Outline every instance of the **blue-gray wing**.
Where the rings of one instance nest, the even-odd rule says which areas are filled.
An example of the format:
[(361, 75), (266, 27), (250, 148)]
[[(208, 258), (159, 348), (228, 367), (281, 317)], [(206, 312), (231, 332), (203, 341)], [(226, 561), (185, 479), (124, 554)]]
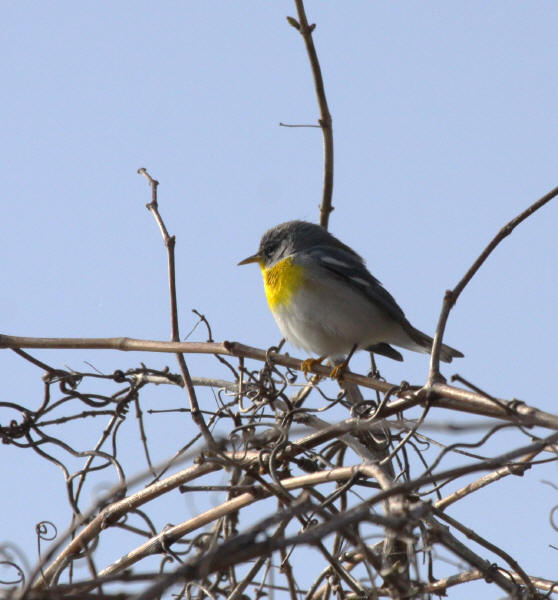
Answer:
[(360, 256), (341, 247), (326, 246), (315, 246), (306, 251), (320, 266), (363, 294), (395, 320), (401, 323), (408, 323), (403, 311), (392, 296), (373, 275), (369, 272)]

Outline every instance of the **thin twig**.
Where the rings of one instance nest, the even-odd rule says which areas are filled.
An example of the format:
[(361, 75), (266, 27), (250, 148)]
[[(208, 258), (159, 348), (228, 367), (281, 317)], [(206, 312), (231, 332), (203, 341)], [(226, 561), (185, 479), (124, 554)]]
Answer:
[(446, 514), (440, 509), (434, 508), (434, 512), (438, 518), (445, 521), (478, 544), (486, 548), (504, 560), (517, 572), (530, 593), (532, 598), (536, 598), (536, 590), (529, 577), (513, 557), (478, 534), (455, 519)]
[(320, 112), (319, 125), (322, 129), (324, 149), (324, 168), (322, 202), (320, 206), (320, 224), (327, 229), (330, 214), (333, 210), (332, 203), (334, 164), (334, 153), (332, 121), (327, 102), (321, 69), (311, 33), (315, 30), (315, 24), (309, 25), (306, 15), (303, 0), (295, 0), (298, 17), (298, 21), (289, 16), (288, 21), (302, 36), (305, 44), (309, 59), (313, 77), (315, 90)]
[[(271, 360), (276, 364), (300, 371), (302, 360), (287, 355), (277, 354), (235, 342), (226, 341), (221, 343), (197, 342), (171, 342), (120, 337), (110, 338), (45, 338), (10, 336), (0, 334), (0, 348), (98, 349), (112, 349), (122, 351), (215, 354), (248, 358), (264, 362)], [(508, 420), (525, 426), (536, 425), (558, 430), (558, 416), (542, 411), (523, 403), (499, 399), (497, 404), (482, 395), (446, 384), (436, 383), (430, 387), (430, 398), (435, 406)], [(407, 388), (400, 390), (393, 384), (348, 371), (344, 373), (344, 379), (360, 386), (386, 393), (395, 389), (394, 395), (399, 398), (383, 407), (378, 417), (387, 417), (422, 403), (424, 398), (415, 392), (419, 388)], [(323, 377), (329, 376), (331, 368), (315, 364), (310, 371)]]
[[(160, 229), (167, 250), (168, 260), (168, 274), (171, 310), (171, 320), (172, 342), (180, 342), (178, 318), (175, 269), (175, 236), (170, 236), (158, 209), (157, 189), (159, 182), (151, 177), (144, 167), (137, 171), (146, 177), (151, 187), (152, 193), (152, 201), (145, 206), (153, 215)], [(188, 395), (191, 409), (192, 418), (201, 431), (209, 449), (215, 452), (217, 445), (205, 422), (202, 412), (200, 411), (195, 390), (183, 353), (177, 352), (176, 356)]]
[(450, 533), (449, 528), (438, 523), (435, 519), (429, 519), (428, 541), (440, 543), (457, 556), (464, 560), (470, 565), (483, 572), (485, 579), (492, 581), (497, 584), (500, 588), (508, 592), (511, 598), (519, 598), (518, 591), (518, 584), (505, 577), (498, 569), (487, 560), (482, 558)]
[(506, 224), (500, 230), (474, 262), (453, 290), (446, 290), (439, 319), (434, 338), (427, 386), (441, 380), (440, 369), (440, 353), (442, 345), (442, 341), (449, 313), (455, 304), (461, 293), (489, 256), (502, 240), (512, 233), (517, 226), (558, 195), (558, 187), (554, 188)]
[(445, 497), (435, 503), (435, 507), (442, 510), (464, 497), (492, 483), (510, 475), (523, 475), (524, 471), (531, 468), (530, 462), (542, 451), (542, 449), (536, 452), (532, 452), (523, 457), (517, 462), (500, 468), (490, 473), (488, 473), (471, 483)]

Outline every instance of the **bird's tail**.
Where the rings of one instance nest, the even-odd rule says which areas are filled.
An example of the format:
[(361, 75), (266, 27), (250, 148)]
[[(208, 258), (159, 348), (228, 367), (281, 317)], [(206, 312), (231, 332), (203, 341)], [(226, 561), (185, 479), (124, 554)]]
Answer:
[[(409, 328), (406, 328), (406, 332), (414, 343), (413, 347), (407, 346), (410, 349), (420, 352), (427, 353), (431, 353), (433, 340), (430, 336), (413, 327), (409, 324)], [(442, 344), (440, 355), (442, 361), (450, 363), (453, 358), (457, 358), (465, 356), (458, 350), (445, 344)]]

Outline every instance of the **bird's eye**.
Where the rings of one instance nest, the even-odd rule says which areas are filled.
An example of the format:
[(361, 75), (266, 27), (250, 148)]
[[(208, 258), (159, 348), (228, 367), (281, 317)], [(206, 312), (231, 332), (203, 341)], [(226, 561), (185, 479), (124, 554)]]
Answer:
[(267, 258), (271, 258), (274, 253), (276, 249), (276, 244), (267, 244), (264, 248), (264, 254)]

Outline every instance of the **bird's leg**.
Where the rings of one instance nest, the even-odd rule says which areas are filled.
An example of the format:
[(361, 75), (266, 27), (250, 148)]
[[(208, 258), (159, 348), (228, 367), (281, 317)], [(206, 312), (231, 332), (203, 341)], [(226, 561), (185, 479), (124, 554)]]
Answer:
[(330, 379), (335, 379), (339, 381), (342, 378), (350, 360), (357, 348), (359, 344), (355, 344), (352, 348), (344, 361), (338, 365), (334, 366), (330, 374)]
[(369, 376), (378, 379), (382, 378), (381, 377), (381, 375), (377, 366), (375, 359), (374, 353), (370, 352), (371, 369), (369, 375)]
[(313, 370), (316, 365), (320, 365), (325, 360), (326, 356), (321, 356), (317, 358), (307, 358), (301, 362), (301, 369), (306, 377), (308, 373)]

